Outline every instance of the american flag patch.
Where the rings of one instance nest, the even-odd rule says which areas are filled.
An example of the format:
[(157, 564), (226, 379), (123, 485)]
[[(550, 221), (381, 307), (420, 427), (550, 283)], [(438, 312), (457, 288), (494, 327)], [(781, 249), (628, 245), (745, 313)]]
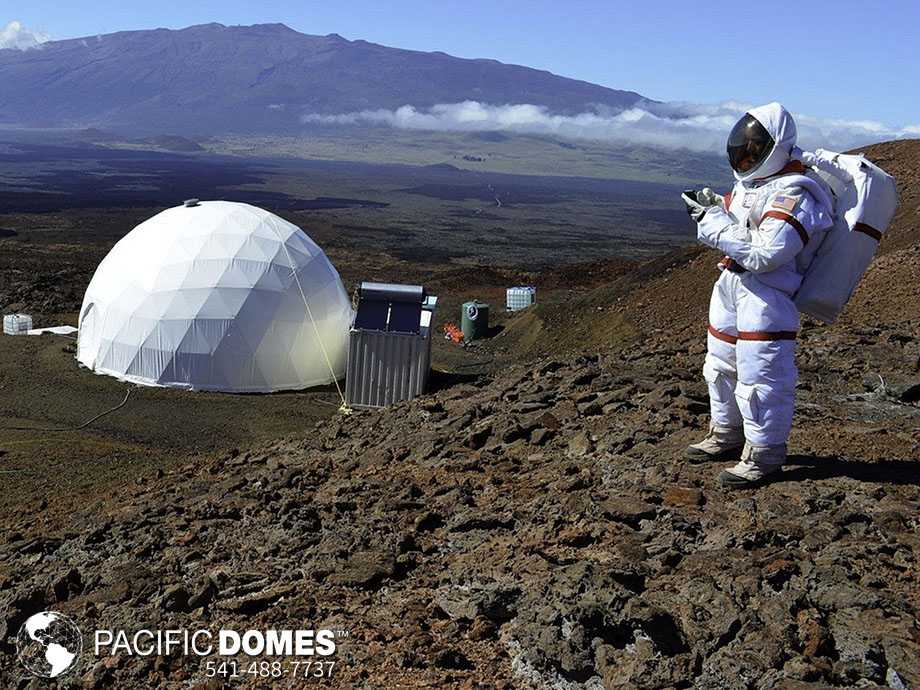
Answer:
[(774, 200), (771, 206), (773, 208), (782, 210), (790, 213), (795, 207), (799, 199), (791, 196), (779, 195)]

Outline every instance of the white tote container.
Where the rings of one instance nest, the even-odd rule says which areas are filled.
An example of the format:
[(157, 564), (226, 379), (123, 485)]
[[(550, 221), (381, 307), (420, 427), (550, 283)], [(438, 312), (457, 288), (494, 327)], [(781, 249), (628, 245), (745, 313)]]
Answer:
[(5, 334), (10, 335), (25, 335), (32, 327), (32, 319), (30, 315), (17, 313), (4, 315), (3, 320), (3, 329)]
[(511, 312), (521, 310), (533, 305), (536, 301), (536, 288), (532, 286), (518, 286), (506, 289), (506, 310)]

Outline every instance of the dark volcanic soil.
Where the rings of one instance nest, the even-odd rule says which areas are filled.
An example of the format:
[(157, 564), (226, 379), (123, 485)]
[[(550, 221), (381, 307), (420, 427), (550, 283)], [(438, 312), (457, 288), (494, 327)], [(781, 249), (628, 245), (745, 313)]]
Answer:
[[(918, 584), (920, 481), (920, 253), (915, 175), (920, 157), (916, 141), (883, 147), (887, 168), (902, 178), (902, 209), (880, 256), (837, 326), (804, 325), (800, 343), (798, 408), (789, 464), (776, 481), (754, 491), (725, 493), (714, 483), (721, 464), (690, 464), (680, 457), (683, 447), (702, 433), (709, 416), (701, 375), (707, 297), (717, 256), (699, 250), (673, 254), (590, 289), (559, 287), (554, 301), (504, 320), (502, 333), (479, 347), (489, 373), (445, 380), (437, 393), (383, 411), (337, 416), (286, 437), (178, 461), (160, 471), (115, 480), (66, 515), (33, 504), (5, 507), (0, 547), (0, 674), (6, 687), (27, 686), (10, 642), (29, 613), (49, 608), (70, 614), (86, 631), (96, 628), (328, 628), (342, 630), (331, 687), (726, 688), (920, 687), (920, 588)], [(95, 658), (88, 654), (71, 684), (91, 688), (221, 688), (205, 678), (204, 660), (186, 656)], [(228, 687), (302, 687), (309, 684), (246, 678)]]

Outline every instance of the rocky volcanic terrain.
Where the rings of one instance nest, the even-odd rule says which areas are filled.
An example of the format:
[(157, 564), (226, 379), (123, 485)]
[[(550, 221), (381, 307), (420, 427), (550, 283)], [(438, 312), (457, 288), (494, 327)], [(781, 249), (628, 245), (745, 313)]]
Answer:
[[(52, 609), (70, 614), (85, 631), (97, 628), (329, 628), (341, 631), (333, 680), (239, 679), (227, 687), (626, 688), (729, 688), (920, 687), (920, 462), (920, 232), (918, 228), (920, 141), (870, 148), (869, 153), (900, 179), (903, 206), (880, 255), (840, 323), (830, 328), (806, 322), (800, 340), (798, 408), (789, 464), (778, 480), (754, 491), (725, 492), (714, 483), (721, 464), (690, 464), (680, 451), (706, 429), (709, 408), (701, 375), (707, 295), (717, 257), (699, 250), (655, 261), (561, 309), (519, 314), (486, 350), (518, 353), (522, 361), (393, 408), (336, 417), (300, 434), (136, 478), (74, 512), (65, 523), (42, 515), (42, 506), (28, 505), (5, 516), (0, 545), (0, 670), (4, 687), (48, 687), (25, 677), (15, 660), (13, 641), (22, 621), (37, 610)], [(63, 688), (220, 688), (220, 680), (205, 678), (204, 660), (183, 656), (95, 658), (84, 653), (84, 663)], [(592, 333), (619, 334), (607, 347)], [(542, 337), (525, 337), (525, 324)]]

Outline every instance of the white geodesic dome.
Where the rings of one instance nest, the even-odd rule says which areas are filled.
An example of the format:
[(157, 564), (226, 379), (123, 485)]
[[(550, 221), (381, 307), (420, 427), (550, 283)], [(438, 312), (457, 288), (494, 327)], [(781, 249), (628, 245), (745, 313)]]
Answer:
[(296, 389), (328, 383), (344, 375), (352, 307), (337, 272), (324, 253), (300, 228), (262, 209), (242, 203), (213, 201), (167, 209), (137, 226), (114, 246), (98, 267), (86, 291), (79, 318), (78, 361), (95, 372), (146, 385), (229, 392), (265, 392)]

